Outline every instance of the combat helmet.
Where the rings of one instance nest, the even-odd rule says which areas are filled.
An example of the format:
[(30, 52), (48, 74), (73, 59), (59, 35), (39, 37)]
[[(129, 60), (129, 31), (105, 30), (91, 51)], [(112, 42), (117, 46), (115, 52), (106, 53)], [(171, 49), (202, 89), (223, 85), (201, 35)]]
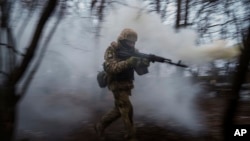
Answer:
[(138, 41), (137, 40), (137, 34), (134, 30), (129, 28), (125, 28), (125, 30), (124, 28), (118, 38), (118, 41), (127, 40), (134, 42)]

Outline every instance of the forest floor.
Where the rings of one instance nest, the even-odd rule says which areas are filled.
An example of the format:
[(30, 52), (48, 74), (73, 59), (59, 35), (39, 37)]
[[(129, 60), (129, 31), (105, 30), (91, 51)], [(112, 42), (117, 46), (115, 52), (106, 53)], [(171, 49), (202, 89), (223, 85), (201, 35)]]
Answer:
[[(198, 98), (197, 102), (205, 118), (203, 125), (207, 127), (204, 131), (194, 134), (193, 133), (181, 128), (173, 128), (173, 126), (168, 126), (168, 123), (162, 125), (151, 120), (145, 117), (136, 116), (136, 111), (135, 114), (134, 120), (137, 133), (137, 137), (138, 141), (222, 141), (221, 130), (221, 125), (224, 111), (225, 107), (226, 97), (224, 96), (216, 96), (214, 97)], [(99, 141), (96, 135), (93, 127), (94, 125), (106, 111), (108, 109), (104, 107), (109, 105), (105, 103), (112, 103), (112, 99), (109, 98), (100, 103), (89, 105), (89, 108), (93, 109), (91, 115), (88, 121), (84, 121), (75, 128), (71, 130), (69, 134), (61, 136), (60, 139), (56, 137), (48, 140), (50, 141)], [(107, 141), (125, 141), (124, 136), (125, 132), (121, 120), (117, 120), (106, 130), (106, 137)], [(250, 124), (250, 111), (249, 113), (250, 105), (249, 99), (247, 100), (240, 100), (236, 116), (235, 117), (235, 124)], [(49, 141), (42, 139), (29, 137), (29, 139), (24, 139), (20, 141)]]
[[(188, 133), (188, 131), (184, 131), (180, 128), (173, 128), (168, 126), (167, 127), (168, 123), (160, 124), (150, 120), (143, 117), (137, 117), (135, 112), (134, 118), (135, 124), (137, 131), (137, 135), (138, 141), (218, 141), (222, 140), (221, 130), (221, 126), (224, 110), (226, 100), (226, 96), (217, 96), (215, 97), (199, 98), (197, 102), (199, 103), (201, 109), (205, 116), (204, 124), (207, 128), (205, 132), (203, 132), (196, 134)], [(98, 120), (106, 111), (101, 111), (94, 107), (93, 108), (92, 119), (77, 129), (73, 130), (70, 135), (64, 138), (65, 141), (99, 141), (94, 131), (93, 126)], [(125, 141), (124, 137), (124, 129), (121, 120), (118, 120), (111, 125), (106, 131), (106, 137), (107, 141)], [(235, 121), (236, 124), (250, 124), (250, 111), (249, 113), (250, 105), (250, 100), (240, 100), (239, 105), (236, 116)], [(105, 103), (101, 106), (101, 107), (105, 107)], [(106, 109), (102, 108), (100, 109)]]

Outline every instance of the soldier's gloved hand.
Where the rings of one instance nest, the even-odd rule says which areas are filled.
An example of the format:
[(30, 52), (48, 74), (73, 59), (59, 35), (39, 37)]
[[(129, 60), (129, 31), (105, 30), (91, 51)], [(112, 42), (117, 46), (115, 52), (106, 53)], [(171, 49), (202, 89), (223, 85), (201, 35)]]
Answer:
[(129, 65), (133, 67), (139, 66), (138, 65), (140, 61), (140, 58), (136, 57), (131, 57), (126, 60)]
[(150, 61), (148, 59), (144, 58), (140, 60), (139, 65), (139, 66), (148, 67), (149, 67), (150, 63)]

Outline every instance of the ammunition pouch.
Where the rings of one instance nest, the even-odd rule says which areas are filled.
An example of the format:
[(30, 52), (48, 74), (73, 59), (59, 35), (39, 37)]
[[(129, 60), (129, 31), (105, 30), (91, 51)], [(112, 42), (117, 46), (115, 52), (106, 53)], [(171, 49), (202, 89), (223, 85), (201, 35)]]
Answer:
[(148, 67), (146, 66), (142, 66), (138, 67), (134, 68), (134, 69), (138, 75), (143, 75), (148, 73), (149, 71), (148, 72)]
[(99, 85), (101, 88), (105, 88), (107, 85), (108, 78), (107, 77), (107, 73), (104, 71), (100, 71), (99, 73), (98, 71), (97, 77), (97, 81)]

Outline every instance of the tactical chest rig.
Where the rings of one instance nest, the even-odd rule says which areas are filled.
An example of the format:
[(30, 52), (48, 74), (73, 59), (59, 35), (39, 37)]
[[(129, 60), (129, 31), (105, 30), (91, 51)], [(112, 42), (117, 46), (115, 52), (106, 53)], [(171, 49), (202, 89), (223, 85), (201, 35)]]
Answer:
[[(121, 81), (134, 80), (134, 68), (130, 67), (125, 70), (117, 74), (113, 74), (111, 77), (111, 81)], [(128, 49), (125, 47), (120, 47), (116, 49), (116, 56), (119, 60), (120, 61), (124, 61), (131, 57), (132, 56), (121, 56), (119, 52), (126, 50), (127, 51), (131, 52), (135, 52), (135, 49), (131, 48), (132, 49)]]
[[(131, 66), (131, 68), (127, 68), (127, 69), (117, 74), (107, 74), (104, 70), (99, 72), (98, 72), (97, 76), (97, 80), (98, 84), (101, 88), (105, 88), (108, 84), (108, 82), (115, 81), (125, 81), (134, 80), (134, 70)], [(116, 57), (119, 61), (123, 61), (129, 58), (131, 56), (124, 56), (120, 55), (119, 51), (120, 52), (125, 50), (124, 49), (127, 49), (123, 47), (118, 47), (120, 48), (115, 48), (116, 56)], [(130, 51), (133, 52), (136, 50), (132, 49), (131, 50), (127, 50), (125, 51)]]

